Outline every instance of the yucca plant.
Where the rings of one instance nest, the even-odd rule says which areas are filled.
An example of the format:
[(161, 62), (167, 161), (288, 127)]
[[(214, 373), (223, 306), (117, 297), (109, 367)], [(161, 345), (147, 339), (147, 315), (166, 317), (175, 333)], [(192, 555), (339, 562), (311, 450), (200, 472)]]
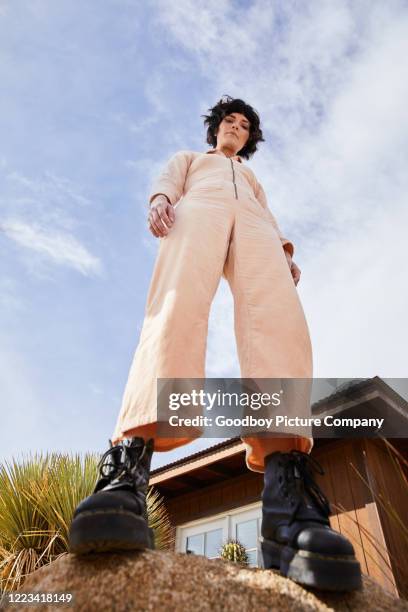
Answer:
[(219, 553), (221, 558), (232, 562), (244, 565), (248, 565), (249, 559), (244, 546), (238, 540), (234, 539), (229, 539), (220, 547)]
[[(68, 552), (68, 533), (74, 510), (80, 501), (92, 493), (98, 477), (97, 465), (100, 457), (92, 453), (86, 453), (83, 462), (78, 454), (73, 457), (57, 453), (37, 454), (21, 462), (13, 460), (0, 466), (0, 592), (16, 590), (21, 587), (26, 577), (35, 570)], [(146, 498), (149, 526), (153, 528), (155, 535), (155, 545), (157, 549), (167, 548), (171, 541), (171, 525), (161, 496), (150, 486)]]

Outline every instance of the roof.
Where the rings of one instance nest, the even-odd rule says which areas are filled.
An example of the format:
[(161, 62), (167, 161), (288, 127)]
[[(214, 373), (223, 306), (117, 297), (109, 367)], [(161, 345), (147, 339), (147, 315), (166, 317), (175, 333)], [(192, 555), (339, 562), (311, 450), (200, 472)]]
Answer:
[(239, 437), (235, 437), (223, 441), (191, 454), (169, 463), (154, 470), (151, 470), (150, 474), (153, 475), (174, 469), (180, 466), (186, 466), (190, 463), (197, 463), (201, 457), (202, 458), (213, 455), (217, 455), (217, 460), (220, 451), (221, 452), (227, 449), (233, 449), (233, 454), (238, 453), (245, 450), (245, 446)]

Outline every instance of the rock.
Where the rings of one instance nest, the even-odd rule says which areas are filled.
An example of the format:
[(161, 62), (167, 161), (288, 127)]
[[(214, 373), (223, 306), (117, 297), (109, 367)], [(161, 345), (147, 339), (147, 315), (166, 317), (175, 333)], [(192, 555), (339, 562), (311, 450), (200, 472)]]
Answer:
[[(39, 569), (29, 576), (19, 592), (72, 593), (74, 602), (71, 606), (56, 604), (37, 604), (28, 608), (37, 610), (110, 611), (119, 612), (178, 611), (187, 612), (232, 611), (278, 612), (293, 611), (333, 611), (367, 610), (371, 612), (408, 611), (408, 602), (392, 596), (370, 579), (363, 576), (364, 590), (349, 593), (331, 592), (307, 589), (280, 575), (278, 571), (242, 567), (225, 560), (210, 560), (203, 556), (156, 550), (147, 550), (138, 552), (92, 554), (83, 557), (66, 553), (48, 565)], [(27, 605), (3, 603), (2, 609), (27, 612)]]

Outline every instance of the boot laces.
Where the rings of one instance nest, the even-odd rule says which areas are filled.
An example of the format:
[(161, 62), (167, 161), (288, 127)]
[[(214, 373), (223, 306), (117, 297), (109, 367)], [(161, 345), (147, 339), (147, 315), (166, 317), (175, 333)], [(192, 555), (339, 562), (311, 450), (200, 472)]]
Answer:
[[(112, 442), (110, 441), (111, 446), (102, 456), (98, 464), (99, 473), (102, 478), (118, 479), (124, 475), (131, 477), (132, 475), (131, 469), (132, 465), (132, 459), (129, 447), (125, 443), (121, 442), (114, 446), (112, 446)], [(138, 468), (136, 474), (133, 470), (133, 477), (136, 476), (136, 484), (140, 484), (143, 476), (140, 470), (141, 466), (140, 462), (146, 453), (146, 444), (145, 444), (141, 453), (137, 460), (137, 466)], [(118, 449), (121, 449), (120, 461), (117, 460)]]
[[(299, 488), (309, 495), (312, 500), (327, 518), (330, 514), (330, 502), (314, 480), (312, 470), (315, 469), (319, 474), (324, 475), (324, 471), (321, 465), (309, 454), (298, 451), (292, 451), (285, 465), (285, 481), (291, 484), (288, 487), (293, 488), (297, 491)], [(291, 524), (295, 518), (298, 510), (302, 504), (302, 497), (300, 497), (293, 511), (290, 521)]]

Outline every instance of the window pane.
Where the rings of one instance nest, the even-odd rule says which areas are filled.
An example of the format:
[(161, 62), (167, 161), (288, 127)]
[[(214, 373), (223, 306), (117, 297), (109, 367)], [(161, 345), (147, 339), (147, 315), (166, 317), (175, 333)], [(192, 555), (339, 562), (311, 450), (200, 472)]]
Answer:
[(243, 522), (237, 523), (236, 528), (236, 538), (247, 548), (255, 548), (257, 545), (257, 519), (253, 519)]
[(222, 544), (222, 537), (223, 531), (220, 527), (220, 529), (213, 530), (206, 533), (205, 555), (210, 558), (219, 556), (220, 551), (219, 550)]
[(249, 551), (247, 550), (248, 561), (248, 565), (251, 567), (257, 567), (257, 551), (255, 550)]
[(199, 534), (187, 537), (186, 550), (187, 554), (188, 553), (203, 555), (204, 553), (204, 534)]

